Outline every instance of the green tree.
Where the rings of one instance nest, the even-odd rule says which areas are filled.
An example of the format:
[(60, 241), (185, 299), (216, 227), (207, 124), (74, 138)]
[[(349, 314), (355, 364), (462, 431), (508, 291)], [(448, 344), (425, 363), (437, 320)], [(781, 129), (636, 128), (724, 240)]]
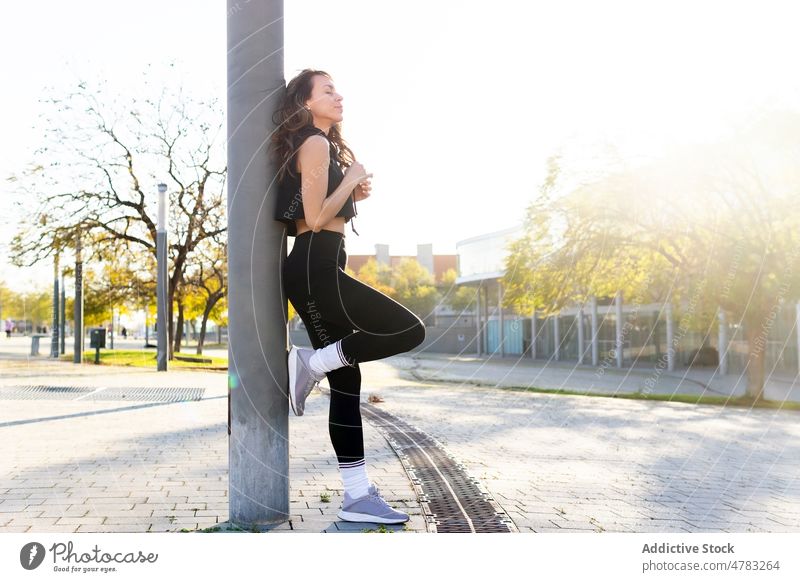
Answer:
[(797, 203), (800, 170), (794, 153), (800, 145), (800, 113), (775, 111), (762, 113), (737, 126), (731, 136), (716, 143), (688, 146), (647, 165), (615, 171), (574, 188), (562, 188), (563, 169), (557, 157), (549, 159), (547, 177), (536, 199), (529, 205), (524, 222), (524, 235), (510, 245), (505, 267), (505, 302), (529, 313), (533, 307), (549, 315), (571, 302), (583, 302), (591, 295), (611, 297), (620, 289), (626, 302), (672, 301), (677, 318), (698, 330), (708, 330), (719, 305), (729, 313), (731, 321), (743, 321), (749, 346), (747, 394), (754, 400), (763, 399), (765, 337), (776, 310), (784, 301), (797, 298), (800, 285), (800, 207)]
[(395, 294), (393, 298), (423, 319), (428, 318), (433, 312), (440, 299), (436, 289), (433, 275), (415, 259), (406, 257), (401, 260), (394, 270), (392, 280)]
[(449, 305), (454, 310), (463, 312), (466, 311), (474, 311), (477, 301), (477, 288), (468, 286), (456, 285), (457, 273), (455, 269), (451, 268), (444, 273), (440, 282), (437, 288), (442, 303)]
[(206, 244), (199, 247), (196, 254), (200, 255), (193, 263), (195, 267), (187, 279), (187, 287), (190, 293), (188, 302), (189, 310), (189, 316), (192, 321), (197, 317), (201, 317), (201, 327), (198, 341), (197, 354), (202, 354), (207, 326), (209, 319), (222, 320), (222, 312), (226, 305), (224, 300), (227, 293), (227, 264), (227, 249), (224, 245)]
[(389, 296), (394, 298), (396, 292), (392, 284), (393, 273), (391, 268), (387, 265), (378, 262), (374, 257), (370, 257), (356, 274), (348, 267), (345, 272), (357, 279)]

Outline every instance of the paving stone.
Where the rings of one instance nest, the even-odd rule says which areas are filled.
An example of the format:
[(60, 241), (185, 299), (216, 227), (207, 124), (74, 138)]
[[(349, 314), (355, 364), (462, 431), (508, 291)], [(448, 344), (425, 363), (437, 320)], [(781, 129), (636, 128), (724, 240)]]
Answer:
[(71, 525), (76, 527), (83, 524), (89, 525), (90, 524), (102, 524), (105, 518), (106, 517), (94, 517), (82, 516), (80, 517), (60, 517), (55, 523), (55, 525)]
[[(800, 510), (791, 512), (800, 493), (800, 466), (784, 448), (797, 437), (796, 413), (544, 394), (454, 383), (427, 383), (396, 372), (416, 365), (424, 371), (436, 367), (444, 380), (483, 365), (447, 360), (447, 366), (400, 356), (362, 366), (362, 381), (385, 400), (378, 405), (439, 439), (514, 519), (521, 531), (565, 533), (607, 531), (750, 531), (793, 532), (800, 529)], [(102, 523), (79, 523), (74, 531), (180, 531), (228, 520), (227, 430), (219, 420), (228, 414), (225, 398), (184, 404), (183, 414), (159, 407), (5, 428), (10, 437), (1, 442), (0, 531), (37, 531), (72, 527), (57, 520), (79, 519), (82, 507), (87, 521), (103, 519)], [(315, 391), (309, 399), (304, 417), (289, 416), (291, 518), (270, 531), (354, 532), (370, 525), (345, 523), (336, 517), (344, 490), (327, 430), (328, 396)], [(409, 532), (426, 532), (425, 522), (413, 488), (395, 454), (374, 426), (365, 420), (364, 430), (367, 470), (391, 503), (413, 515), (407, 524)], [(204, 384), (221, 395), (227, 394), (226, 375), (178, 371), (160, 376), (122, 368), (95, 377), (90, 369), (79, 370), (54, 362), (42, 365), (42, 382), (76, 381), (90, 385), (173, 381), (175, 386)], [(37, 418), (43, 401), (5, 401), (4, 412), (13, 419)], [(508, 365), (509, 377), (517, 381), (533, 373), (564, 382), (564, 369)], [(50, 415), (82, 411), (87, 403), (47, 401)], [(587, 370), (579, 368), (569, 382), (585, 382)], [(622, 376), (609, 373), (600, 382), (620, 383)], [(119, 403), (92, 403), (94, 409), (117, 408)], [(499, 362), (486, 365), (497, 380)], [(330, 494), (330, 503), (320, 502), (322, 492)], [(741, 437), (757, 430), (758, 440)], [(173, 514), (180, 523), (160, 518)]]
[(57, 524), (59, 518), (53, 517), (29, 517), (21, 516), (12, 518), (6, 527), (25, 526), (35, 526), (39, 528)]
[(83, 524), (77, 527), (76, 532), (81, 533), (141, 533), (149, 531), (150, 527), (150, 523), (142, 523), (140, 524)]

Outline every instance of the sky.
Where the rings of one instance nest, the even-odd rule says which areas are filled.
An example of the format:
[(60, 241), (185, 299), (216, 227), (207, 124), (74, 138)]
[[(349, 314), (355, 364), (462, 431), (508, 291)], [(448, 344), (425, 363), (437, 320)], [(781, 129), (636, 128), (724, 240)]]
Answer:
[[(800, 47), (790, 2), (624, 2), (406, 1), (401, 4), (341, 0), (336, 2), (293, 0), (285, 3), (285, 79), (308, 67), (329, 71), (344, 102), (343, 135), (372, 177), (372, 197), (358, 204), (357, 237), (347, 225), (348, 254), (372, 254), (376, 243), (390, 244), (390, 253), (415, 255), (417, 243), (433, 243), (434, 254), (455, 253), (457, 241), (516, 225), (541, 184), (548, 155), (568, 151), (571, 163), (588, 165), (610, 146), (631, 162), (644, 161), (677, 144), (709, 140), (726, 132), (731, 122), (755, 108), (773, 104), (796, 107), (800, 100), (800, 81), (794, 72)], [(143, 72), (149, 65), (164, 84), (180, 82), (199, 96), (226, 98), (226, 3), (221, 1), (43, 1), (3, 3), (0, 70), (5, 81), (0, 110), (0, 278), (17, 290), (50, 283), (52, 265), (19, 269), (8, 264), (5, 253), (16, 222), (6, 178), (30, 162), (43, 137), (37, 119), (42, 110), (39, 97), (69, 90), (81, 80), (105, 80), (108, 92), (141, 92)]]

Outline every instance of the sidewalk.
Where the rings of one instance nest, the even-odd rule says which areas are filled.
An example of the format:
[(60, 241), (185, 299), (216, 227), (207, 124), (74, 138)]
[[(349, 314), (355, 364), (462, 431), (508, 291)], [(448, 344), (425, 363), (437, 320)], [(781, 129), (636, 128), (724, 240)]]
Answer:
[[(396, 363), (404, 372), (404, 377), (421, 381), (442, 381), (473, 385), (503, 387), (529, 387), (568, 390), (583, 393), (612, 394), (631, 393), (662, 394), (677, 394), (733, 397), (745, 395), (747, 377), (739, 374), (720, 376), (714, 368), (696, 368), (671, 372), (655, 370), (654, 366), (617, 369), (614, 362), (607, 362), (601, 366), (581, 365), (571, 362), (560, 362), (508, 356), (483, 357), (425, 353), (414, 353), (397, 359)], [(789, 378), (768, 375), (765, 381), (765, 398), (772, 400), (800, 402), (800, 376)]]
[[(497, 389), (493, 386), (536, 377), (535, 387), (548, 378), (566, 388), (582, 385), (561, 367), (499, 361), (479, 362), (412, 356), (396, 357), (362, 364), (362, 400), (374, 393), (383, 400), (378, 406), (438, 440), (493, 497), (522, 532), (800, 532), (800, 411), (738, 408), (643, 400), (600, 398)], [(182, 531), (223, 525), (227, 517), (227, 405), (224, 373), (159, 372), (36, 361), (29, 365), (24, 359), (0, 364), (0, 385), (140, 386), (145, 382), (163, 386), (207, 388), (202, 401), (170, 404), (63, 400), (3, 400), (4, 437), (0, 446), (0, 531)], [(328, 395), (314, 392), (308, 400), (304, 417), (289, 417), (292, 521), (272, 531), (358, 531), (373, 524), (348, 524), (335, 519), (341, 500), (341, 482), (327, 430)], [(392, 504), (411, 513), (408, 531), (426, 532), (420, 503), (396, 453), (369, 421), (364, 422), (367, 469)], [(595, 380), (594, 388), (611, 390), (637, 380), (607, 372)], [(471, 385), (457, 378), (488, 381), (490, 386)], [(322, 502), (318, 494), (331, 487), (330, 503)], [(440, 381), (419, 380), (427, 373)]]
[[(170, 403), (96, 400), (91, 396), (70, 396), (66, 399), (3, 399), (0, 433), (0, 532), (132, 532), (183, 531), (217, 527), (228, 529), (228, 503), (227, 373), (221, 372), (170, 371), (166, 373), (126, 367), (82, 365), (51, 361), (44, 356), (32, 359), (0, 343), (0, 388), (12, 386), (73, 386), (102, 390), (113, 387), (205, 388), (202, 400)], [(343, 497), (342, 483), (327, 427), (328, 398), (315, 393), (309, 398), (303, 418), (290, 415), (290, 521), (268, 531), (327, 532), (357, 532), (377, 529), (377, 524), (344, 522), (336, 517)], [(412, 486), (393, 450), (374, 427), (363, 424), (368, 474), (391, 504), (412, 515), (406, 524), (385, 526), (388, 531), (426, 532), (426, 527)], [(320, 493), (328, 491), (330, 502), (321, 501)]]
[[(446, 358), (399, 356), (389, 359), (403, 377), (415, 379), (401, 386), (387, 386), (380, 391), (390, 411), (440, 439), (483, 483), (524, 532), (800, 532), (800, 411), (738, 408), (645, 400), (600, 398), (496, 389), (495, 384), (512, 384), (534, 372), (539, 386), (543, 377), (555, 383), (563, 368), (536, 371), (537, 365), (512, 366), (510, 362), (461, 362)], [(579, 388), (574, 376), (551, 387)], [(459, 378), (488, 380), (489, 386), (466, 384)], [(605, 386), (614, 388), (622, 382), (617, 376)], [(436, 376), (439, 381), (426, 383), (418, 377)]]

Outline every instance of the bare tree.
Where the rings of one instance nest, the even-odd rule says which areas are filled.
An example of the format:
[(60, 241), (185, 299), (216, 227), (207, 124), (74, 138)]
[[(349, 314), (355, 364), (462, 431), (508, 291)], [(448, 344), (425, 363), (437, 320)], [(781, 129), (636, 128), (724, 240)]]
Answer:
[[(170, 264), (168, 289), (170, 358), (173, 350), (173, 303), (184, 278), (188, 258), (197, 245), (226, 231), (224, 187), (226, 173), (223, 135), (224, 115), (215, 98), (209, 102), (191, 100), (180, 89), (175, 93), (160, 92), (156, 99), (125, 98), (122, 103), (106, 98), (100, 89), (88, 89), (86, 83), (81, 83), (64, 97), (44, 100), (55, 110), (55, 115), (46, 116), (44, 146), (35, 151), (36, 159), (19, 177), (13, 176), (9, 179), (19, 190), (18, 197), (21, 215), (32, 218), (21, 226), (11, 244), (10, 255), (17, 266), (30, 266), (48, 257), (81, 223), (85, 236), (86, 261), (101, 258), (105, 253), (117, 251), (122, 242), (126, 253), (156, 253), (156, 184), (163, 181), (168, 185), (170, 229), (168, 251)], [(46, 224), (40, 224), (35, 218), (44, 214), (50, 217)]]
[(198, 249), (198, 257), (193, 262), (195, 267), (191, 275), (187, 277), (188, 287), (202, 294), (204, 300), (204, 304), (197, 350), (197, 354), (202, 354), (208, 321), (219, 303), (227, 295), (227, 246), (223, 244), (208, 244)]

